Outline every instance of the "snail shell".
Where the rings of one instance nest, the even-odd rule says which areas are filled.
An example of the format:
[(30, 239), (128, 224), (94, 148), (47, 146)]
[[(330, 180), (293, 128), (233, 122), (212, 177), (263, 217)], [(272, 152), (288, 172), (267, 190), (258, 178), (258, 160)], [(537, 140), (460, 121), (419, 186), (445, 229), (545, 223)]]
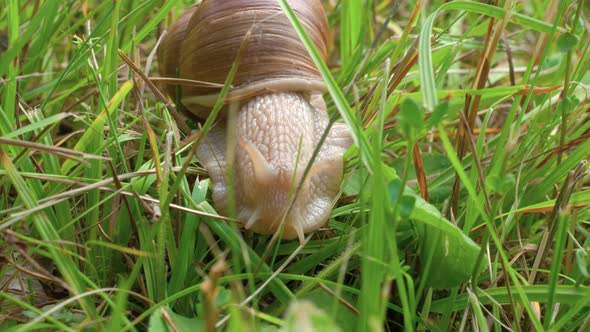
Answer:
[[(234, 186), (236, 212), (239, 221), (248, 229), (265, 234), (274, 234), (285, 220), (282, 237), (286, 239), (303, 238), (304, 234), (320, 227), (326, 222), (334, 205), (342, 177), (342, 156), (351, 143), (350, 133), (344, 125), (337, 123), (333, 125), (296, 197), (292, 197), (328, 124), (326, 108), (321, 95), (325, 90), (325, 84), (303, 44), (276, 0), (205, 0), (200, 4), (189, 8), (170, 29), (161, 47), (159, 56), (164, 76), (223, 84), (234, 62), (238, 62), (238, 69), (232, 82), (232, 88), (227, 99), (240, 104), (236, 128), (226, 128), (223, 120), (209, 132), (197, 152), (197, 157), (208, 171), (213, 183), (213, 202), (220, 211), (227, 211), (229, 184)], [(322, 56), (326, 58), (328, 27), (327, 20), (320, 1), (288, 1)], [(208, 86), (181, 86), (181, 103), (196, 117), (205, 118), (219, 95), (219, 88)], [(226, 151), (234, 151), (234, 184), (226, 183)], [(237, 145), (228, 149), (227, 130), (236, 131)], [(167, 87), (170, 94), (177, 87)], [(292, 201), (292, 207), (285, 215)]]

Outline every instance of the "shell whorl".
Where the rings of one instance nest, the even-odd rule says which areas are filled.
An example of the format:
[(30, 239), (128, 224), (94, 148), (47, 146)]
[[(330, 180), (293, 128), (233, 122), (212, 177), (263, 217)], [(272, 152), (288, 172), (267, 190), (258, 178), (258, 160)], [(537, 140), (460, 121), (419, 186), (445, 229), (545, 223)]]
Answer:
[[(163, 71), (165, 76), (213, 83), (223, 84), (234, 62), (238, 60), (238, 69), (232, 82), (233, 90), (229, 93), (233, 100), (251, 97), (265, 91), (324, 91), (324, 84), (320, 74), (296, 32), (284, 13), (277, 0), (205, 0), (201, 4), (191, 7), (170, 29), (169, 33), (162, 46), (166, 48), (163, 52)], [(321, 2), (317, 0), (290, 0), (289, 3), (321, 55), (325, 58), (327, 53), (328, 24)], [(182, 86), (182, 102), (191, 111), (201, 112), (199, 106), (211, 106), (216, 100), (219, 88), (204, 86)], [(243, 45), (239, 58), (236, 56)]]

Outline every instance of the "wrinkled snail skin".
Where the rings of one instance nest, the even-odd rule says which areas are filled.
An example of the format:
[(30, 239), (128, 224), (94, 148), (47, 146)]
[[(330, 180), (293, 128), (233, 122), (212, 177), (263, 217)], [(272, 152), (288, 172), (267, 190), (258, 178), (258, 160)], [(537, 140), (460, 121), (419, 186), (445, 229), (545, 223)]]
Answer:
[[(234, 163), (235, 195), (238, 219), (244, 224), (245, 228), (261, 234), (272, 234), (276, 232), (290, 203), (290, 198), (299, 184), (306, 168), (328, 124), (327, 112), (312, 107), (308, 97), (301, 93), (272, 93), (254, 97), (241, 108), (238, 117), (237, 132), (238, 142), (228, 151), (234, 151)], [(300, 189), (286, 218), (282, 235), (284, 239), (303, 239), (303, 235), (320, 227), (327, 221), (337, 195), (342, 177), (342, 155), (350, 145), (350, 135), (345, 125), (337, 123), (331, 129)], [(225, 181), (227, 143), (225, 139), (225, 128), (218, 126), (210, 132), (199, 148), (197, 156), (209, 173), (214, 184), (213, 200), (216, 206), (222, 210), (226, 210), (228, 185)]]
[[(175, 51), (175, 58), (166, 53), (163, 62), (165, 76), (173, 76), (174, 70), (180, 73), (180, 78), (209, 81), (206, 75), (196, 75), (185, 68), (200, 68), (207, 54), (191, 54), (198, 51), (194, 44), (203, 45), (219, 58), (227, 57), (230, 65), (223, 63), (218, 73), (214, 68), (199, 69), (214, 78), (213, 82), (222, 83), (235, 58), (239, 46), (248, 30), (251, 35), (239, 64), (229, 99), (240, 104), (236, 119), (229, 127), (223, 118), (208, 132), (197, 151), (197, 157), (208, 172), (213, 183), (213, 203), (222, 212), (228, 211), (228, 193), (233, 192), (237, 219), (246, 229), (263, 234), (273, 234), (282, 228), (282, 238), (303, 240), (305, 234), (326, 224), (335, 202), (343, 175), (343, 155), (352, 142), (350, 132), (344, 124), (334, 123), (303, 180), (302, 179), (321, 138), (328, 126), (329, 121), (322, 95), (325, 88), (321, 77), (276, 0), (258, 0), (245, 2), (237, 0), (204, 0), (201, 5), (190, 7), (191, 15), (183, 14), (177, 23), (171, 27), (170, 39), (165, 39), (162, 46), (182, 45)], [(290, 1), (298, 16), (313, 13), (313, 18), (299, 17), (305, 27), (316, 37), (319, 49), (325, 56), (326, 50), (325, 41), (327, 33), (315, 31), (318, 27), (327, 30), (327, 24), (320, 1)], [(218, 96), (208, 88), (182, 87), (182, 104), (197, 117), (204, 117)], [(223, 31), (233, 39), (233, 51), (216, 51), (214, 39), (210, 34), (214, 31)], [(233, 26), (218, 26), (223, 19), (224, 10), (232, 10), (227, 14), (234, 18)], [(233, 160), (233, 183), (226, 183), (228, 159)], [(270, 43), (280, 39), (284, 48), (291, 44), (291, 48), (276, 50)], [(244, 21), (242, 32), (233, 31), (237, 23)], [(236, 13), (239, 5), (250, 7)], [(265, 51), (263, 55), (256, 55), (256, 48)], [(232, 133), (234, 140), (227, 140), (228, 131)], [(207, 30), (207, 37), (203, 33), (193, 29)], [(222, 47), (227, 47), (227, 41), (221, 41)], [(215, 23), (204, 22), (213, 18)], [(230, 159), (225, 153), (233, 153)], [(291, 54), (297, 49), (298, 55)], [(295, 196), (296, 188), (301, 185)]]

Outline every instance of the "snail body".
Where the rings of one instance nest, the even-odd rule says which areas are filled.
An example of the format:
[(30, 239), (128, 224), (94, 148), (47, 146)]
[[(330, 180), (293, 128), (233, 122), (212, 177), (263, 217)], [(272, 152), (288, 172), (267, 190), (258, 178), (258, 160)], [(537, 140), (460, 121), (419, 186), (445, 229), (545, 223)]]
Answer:
[[(350, 133), (343, 124), (337, 123), (333, 125), (304, 179), (302, 179), (329, 121), (322, 95), (325, 85), (310, 56), (276, 0), (206, 0), (198, 5), (190, 7), (171, 28), (161, 47), (160, 62), (164, 76), (223, 84), (234, 62), (238, 61), (238, 69), (232, 81), (232, 89), (226, 99), (238, 103), (240, 107), (234, 127), (228, 127), (224, 119), (208, 132), (196, 155), (213, 179), (213, 203), (222, 212), (227, 211), (229, 186), (233, 186), (237, 218), (246, 228), (258, 233), (272, 234), (278, 231), (283, 221), (282, 238), (303, 240), (304, 234), (322, 226), (328, 219), (338, 192), (343, 172), (342, 156), (351, 143)], [(324, 59), (327, 52), (327, 21), (320, 1), (288, 1)], [(181, 86), (181, 103), (196, 118), (205, 118), (219, 95), (219, 88), (206, 86)], [(227, 150), (233, 153), (233, 183), (226, 183)], [(227, 140), (228, 131), (235, 133), (236, 140)], [(169, 87), (169, 93), (173, 92), (177, 87)], [(235, 141), (235, 146), (226, 146)]]

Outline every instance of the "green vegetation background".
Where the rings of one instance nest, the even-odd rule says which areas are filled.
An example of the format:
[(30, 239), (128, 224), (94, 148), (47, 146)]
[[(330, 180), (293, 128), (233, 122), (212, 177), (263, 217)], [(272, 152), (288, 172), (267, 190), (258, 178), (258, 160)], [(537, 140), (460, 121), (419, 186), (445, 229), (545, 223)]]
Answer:
[[(448, 330), (586, 331), (590, 327), (589, 248), (590, 191), (586, 160), (590, 153), (588, 5), (581, 1), (550, 0), (475, 2), (344, 0), (324, 0), (334, 44), (326, 63), (315, 57), (330, 90), (326, 95), (330, 114), (350, 126), (356, 144), (347, 152), (342, 196), (327, 226), (311, 235), (304, 244), (241, 232), (235, 224), (219, 218), (210, 203), (210, 183), (186, 140), (188, 134), (142, 76), (158, 77), (155, 45), (161, 33), (192, 2), (139, 0), (107, 1), (0, 0), (0, 151), (0, 331), (60, 330), (139, 331), (252, 330), (302, 330), (305, 326), (319, 331)], [(299, 28), (312, 56), (317, 53)]]

